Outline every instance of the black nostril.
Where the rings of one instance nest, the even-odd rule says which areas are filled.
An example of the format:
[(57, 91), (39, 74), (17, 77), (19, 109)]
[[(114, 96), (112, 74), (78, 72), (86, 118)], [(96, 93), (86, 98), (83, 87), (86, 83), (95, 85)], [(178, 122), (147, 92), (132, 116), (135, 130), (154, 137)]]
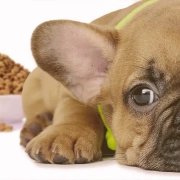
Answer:
[(176, 129), (179, 133), (180, 131), (180, 127), (179, 125)]
[(174, 125), (180, 125), (180, 112), (176, 113), (174, 121)]
[(179, 117), (175, 117), (174, 125), (175, 124), (176, 125), (180, 124), (180, 117), (178, 116)]
[(159, 151), (160, 154), (159, 155), (164, 158), (168, 161), (169, 158), (169, 160), (172, 159), (177, 159), (179, 162), (180, 158), (180, 139), (176, 138), (169, 138), (163, 141), (161, 145)]
[(175, 114), (173, 126), (174, 132), (177, 136), (180, 136), (180, 111), (179, 111)]

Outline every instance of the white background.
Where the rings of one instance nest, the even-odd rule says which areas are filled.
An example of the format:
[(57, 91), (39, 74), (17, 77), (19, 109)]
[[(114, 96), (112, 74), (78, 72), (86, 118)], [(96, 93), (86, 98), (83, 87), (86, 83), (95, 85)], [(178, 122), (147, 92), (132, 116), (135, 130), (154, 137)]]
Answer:
[(15, 0), (0, 0), (0, 53), (4, 53), (7, 54), (17, 62), (21, 63), (23, 65), (27, 68), (31, 70), (35, 69), (35, 63), (32, 57), (30, 49), (30, 40), (32, 32), (38, 24), (48, 20), (57, 19), (68, 19), (85, 22), (90, 22), (94, 19), (112, 11), (125, 7), (131, 4), (137, 0), (21, 0), (23, 1)]
[[(133, 3), (135, 0), (58, 0), (26, 0), (20, 1), (14, 0), (10, 1), (6, 0), (0, 0), (0, 53), (4, 53), (8, 55), (16, 61), (20, 63), (30, 70), (34, 69), (35, 64), (30, 51), (30, 42), (31, 34), (34, 29), (39, 23), (52, 19), (67, 19), (76, 20), (84, 22), (89, 22), (98, 17), (109, 12), (125, 7)], [(180, 179), (179, 173), (165, 173), (146, 171), (139, 168), (124, 166), (117, 164), (115, 160), (110, 160), (84, 165), (47, 165), (35, 163), (25, 154), (23, 149), (19, 145), (19, 129), (11, 133), (0, 133), (0, 180), (54, 180), (58, 179), (67, 180), (73, 179), (82, 180), (111, 180), (116, 179), (125, 180), (163, 180)]]

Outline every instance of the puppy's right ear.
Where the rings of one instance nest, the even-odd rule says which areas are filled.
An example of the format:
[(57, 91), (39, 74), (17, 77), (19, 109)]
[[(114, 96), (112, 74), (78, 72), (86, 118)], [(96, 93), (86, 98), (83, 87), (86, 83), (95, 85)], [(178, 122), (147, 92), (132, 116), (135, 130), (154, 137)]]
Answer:
[(115, 29), (109, 30), (105, 30), (93, 25), (72, 21), (55, 20), (57, 21), (49, 21), (42, 24), (37, 27), (34, 32), (32, 36), (32, 42), (31, 46), (34, 57), (39, 67), (48, 73), (57, 80), (64, 84), (68, 88), (72, 91), (72, 92), (78, 99), (84, 103), (88, 103), (91, 99), (95, 99), (95, 97), (100, 95), (100, 90), (103, 83), (107, 74), (108, 69), (114, 58), (118, 41), (118, 34)]

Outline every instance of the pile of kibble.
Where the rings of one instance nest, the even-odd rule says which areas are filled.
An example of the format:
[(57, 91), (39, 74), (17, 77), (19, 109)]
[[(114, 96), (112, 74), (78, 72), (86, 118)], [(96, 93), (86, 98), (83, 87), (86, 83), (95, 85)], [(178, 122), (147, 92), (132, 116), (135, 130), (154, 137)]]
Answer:
[(11, 58), (6, 55), (2, 54), (0, 54), (0, 95), (17, 94), (21, 94), (22, 92), (23, 85), (30, 72), (21, 65), (14, 62)]

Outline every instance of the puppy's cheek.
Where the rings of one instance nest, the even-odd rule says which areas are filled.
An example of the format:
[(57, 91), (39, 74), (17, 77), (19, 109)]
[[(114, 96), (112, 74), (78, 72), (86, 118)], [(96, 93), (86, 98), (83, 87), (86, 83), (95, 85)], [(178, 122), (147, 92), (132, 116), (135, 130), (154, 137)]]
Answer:
[(147, 135), (143, 134), (140, 136), (138, 136), (134, 138), (132, 147), (128, 148), (126, 152), (127, 162), (128, 160), (128, 165), (133, 166), (139, 166), (140, 153), (143, 145), (146, 141), (147, 137)]
[(119, 145), (116, 151), (116, 158), (118, 161), (118, 163), (130, 166), (139, 166), (139, 162), (140, 154), (142, 147), (142, 146), (146, 141), (146, 140), (145, 136), (136, 136), (133, 140), (131, 146), (130, 146), (123, 150)]

